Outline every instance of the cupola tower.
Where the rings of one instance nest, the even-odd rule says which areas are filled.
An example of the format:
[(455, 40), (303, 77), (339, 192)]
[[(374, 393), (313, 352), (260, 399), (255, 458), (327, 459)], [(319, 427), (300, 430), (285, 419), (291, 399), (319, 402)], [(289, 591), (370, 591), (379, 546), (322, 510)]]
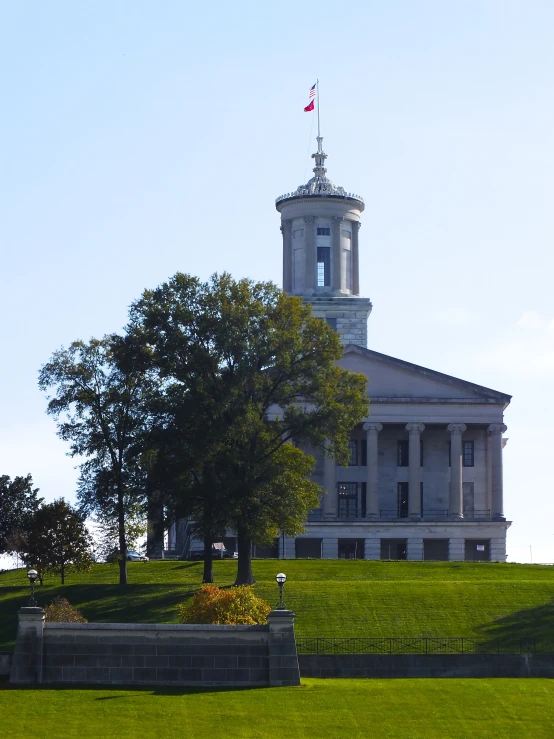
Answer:
[(359, 240), (360, 218), (365, 206), (361, 197), (333, 184), (326, 175), (325, 161), (327, 157), (322, 148), (322, 136), (317, 136), (318, 149), (311, 157), (315, 160), (314, 175), (305, 185), (299, 186), (296, 191), (277, 197), (276, 207), (281, 215), (281, 229), (283, 237), (283, 289), (289, 294), (301, 297), (312, 305), (313, 314), (326, 320), (331, 327), (338, 332), (341, 343), (367, 347), (367, 321), (372, 308), (370, 300), (359, 295)]

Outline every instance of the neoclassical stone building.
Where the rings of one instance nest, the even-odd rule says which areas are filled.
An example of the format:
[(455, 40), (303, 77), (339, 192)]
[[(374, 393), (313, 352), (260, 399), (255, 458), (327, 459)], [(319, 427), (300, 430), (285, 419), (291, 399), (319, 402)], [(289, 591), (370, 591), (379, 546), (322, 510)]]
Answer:
[(341, 366), (367, 375), (371, 408), (367, 421), (351, 432), (349, 467), (342, 467), (321, 455), (317, 460), (313, 478), (326, 489), (319, 508), (309, 515), (304, 536), (280, 539), (278, 549), (280, 557), (484, 560), (504, 561), (506, 557), (506, 531), (510, 524), (504, 517), (502, 458), (505, 445), (503, 415), (511, 396), (367, 349), (367, 322), (372, 306), (370, 300), (359, 295), (359, 228), (364, 199), (336, 186), (327, 178), (322, 141), (319, 137), (313, 177), (307, 184), (276, 199), (283, 237), (283, 287), (287, 293), (300, 296), (338, 333), (345, 348)]
[[(506, 532), (511, 523), (504, 517), (502, 458), (505, 445), (503, 415), (511, 396), (367, 349), (367, 323), (372, 307), (370, 300), (359, 295), (359, 231), (364, 199), (333, 184), (326, 176), (325, 156), (319, 136), (313, 178), (305, 185), (276, 199), (283, 238), (283, 288), (289, 294), (300, 296), (313, 307), (313, 312), (337, 331), (345, 348), (341, 366), (367, 375), (371, 415), (351, 433), (349, 467), (339, 466), (321, 454), (317, 459), (313, 477), (327, 492), (321, 498), (320, 508), (309, 513), (305, 534), (294, 539), (281, 537), (273, 548), (255, 551), (255, 556), (330, 558), (469, 560), (506, 560)], [(169, 549), (186, 557), (191, 539), (187, 522), (180, 521), (169, 531)], [(235, 548), (232, 535), (225, 540), (228, 548)]]

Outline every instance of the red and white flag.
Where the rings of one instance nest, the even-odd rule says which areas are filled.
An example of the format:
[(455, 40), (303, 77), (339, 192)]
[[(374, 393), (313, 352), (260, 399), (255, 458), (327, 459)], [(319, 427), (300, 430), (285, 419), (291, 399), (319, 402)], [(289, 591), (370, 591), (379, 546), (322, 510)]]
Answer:
[(309, 104), (305, 107), (304, 108), (304, 112), (309, 112), (314, 110), (316, 91), (316, 87), (317, 83), (310, 88), (309, 95)]

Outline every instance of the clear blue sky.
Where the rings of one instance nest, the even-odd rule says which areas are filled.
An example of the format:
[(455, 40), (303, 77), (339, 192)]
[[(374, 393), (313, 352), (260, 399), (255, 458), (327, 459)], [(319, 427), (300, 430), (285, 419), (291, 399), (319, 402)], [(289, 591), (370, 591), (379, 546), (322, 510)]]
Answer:
[(76, 474), (36, 387), (37, 371), (55, 349), (75, 339), (120, 330), (130, 301), (179, 270), (206, 277), (215, 270), (281, 282), (281, 240), (274, 198), (307, 180), (311, 116), (302, 112), (310, 85), (320, 78), (323, 134), (331, 179), (366, 198), (361, 239), (361, 289), (375, 304), (369, 324), (370, 348), (512, 394), (514, 399), (506, 415), (509, 443), (505, 451), (505, 511), (514, 524), (508, 535), (509, 558), (539, 561), (554, 562), (552, 456), (554, 353), (553, 239), (554, 165), (554, 4), (546, 0), (405, 1), (240, 3), (129, 2), (66, 2), (0, 3), (0, 247), (1, 253), (0, 474), (32, 474), (45, 497), (74, 496)]

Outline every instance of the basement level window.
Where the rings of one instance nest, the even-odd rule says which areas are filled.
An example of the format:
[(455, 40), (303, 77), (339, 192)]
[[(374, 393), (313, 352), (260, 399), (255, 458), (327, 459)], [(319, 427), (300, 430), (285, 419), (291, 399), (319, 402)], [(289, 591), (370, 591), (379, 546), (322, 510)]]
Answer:
[(317, 235), (320, 236), (330, 236), (330, 227), (318, 227), (317, 230)]

